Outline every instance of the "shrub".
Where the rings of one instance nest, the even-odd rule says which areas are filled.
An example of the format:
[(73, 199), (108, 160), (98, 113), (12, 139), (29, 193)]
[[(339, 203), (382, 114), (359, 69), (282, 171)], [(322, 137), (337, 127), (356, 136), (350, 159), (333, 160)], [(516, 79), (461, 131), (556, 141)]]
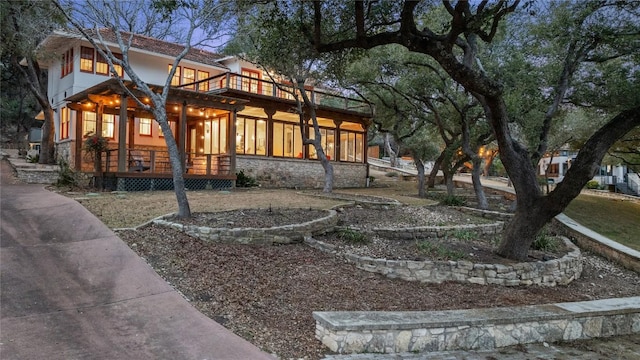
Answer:
[(69, 164), (64, 160), (59, 160), (58, 165), (59, 165), (58, 178), (57, 183), (56, 181), (56, 186), (65, 186), (78, 187), (78, 180), (76, 172), (70, 168)]
[(463, 206), (466, 204), (466, 200), (464, 198), (453, 195), (446, 195), (440, 202), (441, 205), (452, 206)]
[(244, 188), (249, 187), (254, 187), (258, 186), (256, 179), (245, 174), (243, 170), (241, 170), (235, 175), (237, 176), (236, 183), (236, 187), (240, 187)]
[(356, 230), (348, 228), (338, 230), (337, 234), (340, 239), (346, 242), (353, 244), (365, 244), (369, 242), (368, 237), (364, 234)]
[(586, 185), (587, 189), (599, 189), (599, 182), (596, 180), (589, 180)]
[(39, 161), (39, 154), (36, 154), (32, 156), (30, 155), (28, 155), (26, 159), (28, 163), (38, 163)]
[(551, 234), (545, 226), (536, 237), (535, 241), (531, 246), (533, 249), (543, 251), (554, 251), (558, 249), (560, 245), (559, 239)]

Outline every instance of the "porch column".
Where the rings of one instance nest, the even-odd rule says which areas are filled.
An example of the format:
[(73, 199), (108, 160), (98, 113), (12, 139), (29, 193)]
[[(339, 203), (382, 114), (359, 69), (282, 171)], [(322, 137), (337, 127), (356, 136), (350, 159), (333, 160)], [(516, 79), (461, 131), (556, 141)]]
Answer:
[(232, 112), (229, 130), (229, 144), (230, 166), (230, 175), (235, 175), (236, 171), (236, 127), (237, 113), (237, 109), (234, 109)]
[(74, 170), (81, 171), (82, 157), (83, 138), (82, 129), (82, 116), (83, 110), (76, 110), (75, 132), (75, 136), (76, 142), (75, 141)]
[(129, 149), (134, 149), (135, 145), (135, 114), (130, 117), (127, 117), (127, 121), (129, 125), (128, 128), (128, 141)]
[(120, 107), (118, 127), (118, 172), (126, 172), (126, 139), (127, 133), (126, 131), (128, 119), (127, 108), (127, 96), (123, 94), (120, 97)]
[(340, 160), (341, 162), (341, 141), (340, 126), (342, 122), (343, 121), (338, 121), (334, 120), (334, 123), (336, 127), (335, 134), (336, 137), (335, 142), (335, 152), (336, 150), (335, 156), (335, 160), (339, 162)]
[(276, 108), (265, 108), (264, 111), (267, 116), (267, 121), (266, 132), (267, 130), (266, 138), (267, 154), (268, 158), (273, 156), (273, 116), (276, 112)]
[(101, 101), (97, 104), (96, 123), (96, 135), (101, 136), (102, 136), (102, 132), (103, 118), (104, 105), (102, 101)]
[[(367, 127), (363, 124), (361, 124), (362, 129), (364, 130), (363, 137), (363, 159), (365, 164), (368, 164), (368, 134)], [(368, 175), (368, 165), (367, 167), (367, 177)]]

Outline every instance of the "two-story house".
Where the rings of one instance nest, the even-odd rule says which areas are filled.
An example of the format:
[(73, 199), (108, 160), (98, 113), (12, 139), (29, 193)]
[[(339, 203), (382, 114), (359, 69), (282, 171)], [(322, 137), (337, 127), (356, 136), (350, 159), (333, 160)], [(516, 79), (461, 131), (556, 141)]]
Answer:
[[(284, 89), (286, 82), (275, 83), (257, 66), (233, 56), (224, 56), (193, 47), (180, 63), (172, 80), (166, 107), (171, 127), (185, 164), (185, 181), (188, 189), (230, 187), (241, 169), (267, 187), (322, 187), (324, 180), (322, 166), (317, 160), (312, 146), (303, 145), (299, 115), (292, 111), (296, 103)], [(172, 189), (171, 170), (163, 134), (151, 113), (144, 111), (126, 93), (111, 73), (107, 62), (82, 35), (65, 32), (53, 32), (40, 45), (43, 52), (57, 55), (40, 65), (48, 69), (48, 95), (55, 111), (55, 137), (58, 156), (64, 158), (78, 171), (93, 173), (93, 164), (83, 151), (83, 138), (90, 133), (100, 134), (109, 140), (109, 150), (103, 160), (104, 175), (113, 188), (127, 190)], [(368, 171), (366, 155), (368, 127), (373, 110), (364, 102), (342, 96), (338, 93), (316, 88), (309, 84), (307, 91), (315, 106), (324, 150), (334, 167), (336, 187), (365, 186)], [(129, 63), (142, 80), (152, 87), (160, 88), (165, 82), (177, 54), (183, 50), (184, 46), (134, 34), (132, 45), (128, 52)], [(100, 32), (106, 44), (117, 57), (120, 51), (112, 32), (105, 30)], [(139, 92), (120, 67), (117, 74), (135, 95)], [(311, 121), (303, 125), (302, 131), (313, 137)]]

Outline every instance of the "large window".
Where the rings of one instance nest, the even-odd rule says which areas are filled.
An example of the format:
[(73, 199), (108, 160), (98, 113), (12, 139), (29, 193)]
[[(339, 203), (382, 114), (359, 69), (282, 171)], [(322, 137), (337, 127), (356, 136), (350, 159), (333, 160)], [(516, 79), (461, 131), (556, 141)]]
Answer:
[(82, 46), (81, 49), (80, 69), (82, 72), (86, 72), (93, 73), (94, 71), (94, 49), (92, 48)]
[(107, 75), (109, 74), (109, 65), (106, 59), (98, 52), (96, 54), (96, 74)]
[(102, 121), (102, 136), (106, 138), (110, 138), (110, 139), (114, 138), (115, 119), (115, 115), (109, 114), (103, 114)]
[[(197, 80), (200, 81), (206, 79), (210, 77), (209, 72), (197, 70)], [(209, 91), (209, 83), (208, 81), (204, 81), (198, 84), (198, 90), (201, 91), (205, 92)]]
[(74, 51), (73, 48), (71, 48), (65, 52), (62, 56), (61, 63), (61, 78), (73, 72)]
[(96, 133), (96, 113), (94, 112), (83, 111), (83, 136), (85, 136)]
[(282, 157), (288, 157), (303, 158), (302, 148), (302, 137), (300, 131), (300, 127), (297, 125), (287, 123), (275, 122), (273, 125), (273, 156)]
[(151, 130), (152, 126), (152, 119), (148, 118), (139, 118), (139, 134), (145, 136), (152, 136)]
[[(321, 138), (321, 144), (326, 156), (327, 156), (328, 160), (332, 160), (335, 159), (335, 134), (334, 130), (330, 129), (324, 129), (320, 128)], [(313, 145), (309, 145), (309, 152), (310, 150), (309, 159), (318, 159), (315, 149)], [(309, 127), (309, 139), (315, 139), (315, 133), (313, 127)]]
[(70, 122), (71, 112), (69, 108), (65, 107), (61, 109), (60, 122), (60, 140), (68, 139), (69, 138), (69, 134)]
[(204, 133), (202, 137), (204, 141), (203, 148), (204, 154), (223, 154), (228, 152), (227, 146), (228, 122), (227, 117), (222, 117), (215, 119), (208, 119), (204, 121)]
[(362, 133), (351, 132), (349, 131), (341, 130), (340, 137), (340, 161), (357, 162), (363, 162), (363, 155), (364, 137)]
[(241, 154), (266, 155), (266, 121), (260, 119), (238, 118), (236, 124), (236, 153)]
[(183, 68), (182, 80), (182, 84), (191, 84), (184, 87), (184, 89), (195, 90), (195, 85), (193, 84), (195, 81), (195, 69), (187, 68), (186, 68), (187, 67)]
[(258, 71), (246, 69), (242, 69), (241, 75), (243, 76), (242, 81), (242, 91), (250, 92), (255, 93), (260, 93), (260, 72)]

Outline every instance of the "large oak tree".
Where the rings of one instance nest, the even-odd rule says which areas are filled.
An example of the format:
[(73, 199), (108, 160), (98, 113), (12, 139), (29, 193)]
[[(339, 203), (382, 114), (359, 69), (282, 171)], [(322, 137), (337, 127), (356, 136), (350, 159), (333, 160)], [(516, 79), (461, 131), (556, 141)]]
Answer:
[[(562, 2), (546, 4), (547, 9), (538, 9), (530, 2), (523, 4), (518, 0), (481, 1), (474, 3), (466, 1), (449, 2), (445, 0), (438, 5), (435, 1), (316, 1), (308, 5), (313, 7), (313, 27), (304, 32), (320, 52), (337, 52), (355, 48), (368, 49), (387, 44), (399, 44), (412, 51), (425, 54), (434, 59), (451, 78), (463, 86), (481, 103), (493, 129), (500, 151), (500, 157), (513, 184), (518, 198), (514, 219), (508, 224), (498, 251), (500, 255), (513, 259), (525, 259), (531, 244), (542, 227), (563, 210), (594, 175), (607, 151), (615, 142), (640, 124), (640, 109), (638, 102), (627, 104), (587, 140), (561, 183), (547, 195), (542, 194), (537, 177), (537, 163), (546, 151), (549, 133), (562, 105), (572, 88), (572, 81), (581, 76), (589, 76), (585, 64), (603, 63), (616, 58), (632, 63), (635, 58), (626, 56), (635, 53), (640, 45), (638, 39), (638, 3), (613, 1)], [(510, 94), (500, 74), (487, 72), (476, 59), (478, 42), (491, 43), (509, 14), (526, 6), (528, 15), (534, 17), (539, 10), (552, 10), (544, 16), (556, 16), (565, 23), (564, 31), (542, 40), (557, 47), (557, 58), (540, 58), (527, 60), (555, 62), (559, 70), (556, 81), (539, 90), (548, 94), (550, 101), (546, 110), (538, 119), (537, 141), (527, 148), (512, 131), (514, 119), (508, 108), (507, 98)], [(447, 16), (438, 27), (425, 25), (422, 19), (436, 7), (444, 7)]]

